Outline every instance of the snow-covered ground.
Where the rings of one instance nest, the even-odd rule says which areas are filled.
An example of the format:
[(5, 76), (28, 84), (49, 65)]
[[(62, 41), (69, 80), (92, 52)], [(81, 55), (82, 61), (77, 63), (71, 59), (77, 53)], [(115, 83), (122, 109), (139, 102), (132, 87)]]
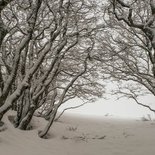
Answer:
[(34, 118), (33, 123), (35, 129), (28, 131), (22, 131), (14, 128), (11, 123), (7, 119), (5, 115), (6, 127), (8, 128), (0, 133), (0, 155), (154, 155), (155, 151), (155, 121), (145, 121), (136, 120), (118, 119), (110, 117), (98, 118), (90, 118), (67, 115), (62, 117), (59, 122), (55, 122), (50, 130), (49, 134), (49, 139), (40, 139), (37, 135), (38, 131), (42, 129), (46, 124), (46, 120), (39, 118)]

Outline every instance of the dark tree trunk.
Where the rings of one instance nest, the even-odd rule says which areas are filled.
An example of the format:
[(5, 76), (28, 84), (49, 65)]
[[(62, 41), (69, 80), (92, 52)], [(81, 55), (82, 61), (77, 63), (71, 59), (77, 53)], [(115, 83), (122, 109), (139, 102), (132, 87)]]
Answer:
[(57, 109), (55, 109), (51, 115), (51, 116), (48, 123), (43, 131), (40, 131), (38, 134), (40, 138), (45, 138), (45, 137), (53, 123), (55, 119), (57, 113)]
[(6, 108), (3, 112), (0, 113), (0, 121), (1, 121), (4, 115), (11, 107)]
[(28, 130), (30, 126), (30, 123), (32, 119), (34, 113), (36, 109), (36, 107), (31, 107), (28, 112), (26, 116), (22, 119), (18, 127), (19, 129), (24, 130)]
[(17, 110), (17, 114), (14, 120), (14, 125), (16, 129), (19, 125), (22, 118), (22, 114), (23, 110), (24, 106), (23, 108), (24, 104), (24, 92), (23, 95), (22, 94), (20, 101), (19, 99), (19, 103), (16, 103), (17, 108), (16, 106), (17, 109), (15, 110)]

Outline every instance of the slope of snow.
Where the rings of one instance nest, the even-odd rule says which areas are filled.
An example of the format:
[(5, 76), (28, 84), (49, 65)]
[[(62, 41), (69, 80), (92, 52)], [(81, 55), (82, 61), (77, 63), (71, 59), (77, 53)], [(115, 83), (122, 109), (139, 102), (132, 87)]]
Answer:
[(14, 128), (11, 123), (7, 120), (7, 116), (5, 116), (4, 120), (6, 123), (7, 130), (0, 132), (0, 155), (104, 155), (153, 155), (155, 151), (155, 146), (154, 148), (155, 140), (155, 133), (154, 135), (155, 127), (155, 122), (149, 121), (145, 122), (134, 120), (120, 120), (104, 117), (106, 118), (91, 118), (77, 117), (68, 115), (63, 117), (60, 122), (55, 122), (51, 129), (49, 133), (51, 138), (47, 139), (42, 139), (37, 136), (38, 131), (44, 128), (47, 122), (43, 119), (39, 118), (34, 118), (33, 122), (34, 126), (35, 126), (33, 130), (27, 131), (22, 131)]

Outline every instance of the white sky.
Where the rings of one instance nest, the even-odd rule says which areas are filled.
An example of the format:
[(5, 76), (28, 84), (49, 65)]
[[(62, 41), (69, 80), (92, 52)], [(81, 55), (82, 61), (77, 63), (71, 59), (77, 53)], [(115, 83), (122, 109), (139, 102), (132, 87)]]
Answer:
[[(155, 114), (149, 110), (148, 109), (136, 104), (132, 99), (129, 99), (123, 98), (119, 100), (114, 99), (114, 97), (110, 97), (112, 98), (108, 100), (102, 99), (101, 99), (94, 103), (89, 103), (79, 108), (66, 111), (66, 113), (73, 113), (85, 115), (94, 115), (103, 116), (107, 114), (114, 116), (122, 117), (126, 117), (135, 118), (140, 117), (147, 116), (147, 114), (150, 114), (152, 118), (155, 118)], [(149, 105), (153, 108), (155, 109), (155, 97), (151, 95), (147, 95), (146, 97), (142, 97), (141, 100), (143, 104), (145, 104)], [(74, 100), (70, 101), (65, 105), (60, 108), (61, 109), (79, 104), (79, 101), (77, 100)]]

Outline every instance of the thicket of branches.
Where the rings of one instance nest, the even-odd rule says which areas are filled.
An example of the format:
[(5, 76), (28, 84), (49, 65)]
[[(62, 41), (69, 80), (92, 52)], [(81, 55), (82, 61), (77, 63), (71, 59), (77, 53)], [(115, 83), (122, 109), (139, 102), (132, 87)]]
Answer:
[[(93, 59), (101, 62), (103, 69), (103, 73), (113, 80), (118, 82), (118, 89), (113, 94), (120, 94), (124, 96), (132, 98), (137, 101), (137, 95), (144, 95), (147, 93), (155, 95), (155, 0), (133, 0), (129, 1), (121, 0), (109, 0), (106, 8), (104, 8), (104, 16), (103, 18), (106, 24), (106, 28), (104, 28), (104, 32), (97, 35), (98, 37), (98, 52), (95, 54), (92, 53), (92, 57)], [(152, 109), (153, 113), (155, 111)]]
[[(36, 112), (47, 119), (48, 123), (44, 130), (39, 132), (39, 137), (44, 137), (53, 123), (59, 108), (62, 104), (73, 98), (79, 98), (87, 102), (93, 102), (96, 98), (104, 96), (104, 87), (101, 80), (109, 78), (119, 81), (133, 81), (142, 85), (155, 96), (155, 34), (154, 30), (155, 12), (155, 6), (153, 0), (147, 1), (134, 0), (130, 2), (126, 2), (122, 0), (111, 0), (106, 3), (102, 9), (101, 2), (82, 0), (4, 0), (0, 2), (0, 95), (0, 121), (7, 111), (11, 109), (17, 112), (13, 122), (15, 127), (24, 130), (28, 129), (32, 118)], [(129, 94), (120, 88), (119, 93), (123, 93), (127, 96), (129, 95), (136, 99), (131, 90), (128, 86)]]
[(51, 1), (47, 0), (38, 0), (28, 1), (19, 0), (15, 1), (5, 1), (1, 5), (1, 9), (1, 59), (0, 82), (1, 86), (0, 95), (0, 111), (1, 119), (6, 112), (10, 109), (16, 110), (17, 114), (14, 120), (14, 126), (24, 130), (26, 130), (36, 110), (40, 110), (44, 111), (43, 113), (44, 117), (48, 117), (49, 120), (45, 130), (39, 133), (39, 137), (44, 137), (48, 131), (54, 120), (58, 109), (62, 104), (70, 99), (77, 97), (91, 101), (96, 97), (101, 97), (103, 92), (103, 86), (97, 82), (99, 75), (97, 72), (97, 63), (91, 63), (89, 59), (89, 54), (93, 49), (95, 42), (95, 33), (99, 28), (97, 25), (97, 19), (95, 16), (95, 5), (91, 2), (76, 0), (78, 1), (71, 1), (55, 0)]

